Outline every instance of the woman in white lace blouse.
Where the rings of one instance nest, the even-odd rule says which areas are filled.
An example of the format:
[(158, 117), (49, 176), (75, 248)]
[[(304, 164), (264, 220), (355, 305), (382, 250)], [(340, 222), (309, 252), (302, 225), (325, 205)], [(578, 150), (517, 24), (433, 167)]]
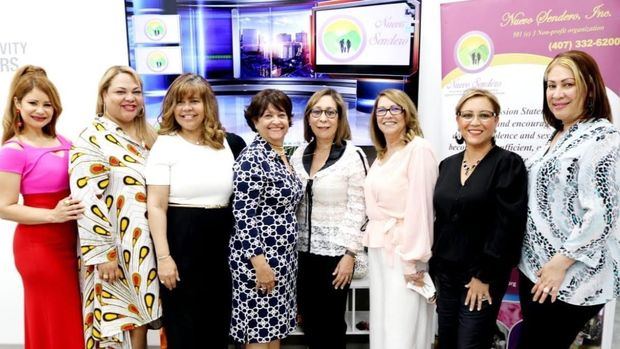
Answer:
[(347, 295), (352, 276), (356, 253), (362, 250), (360, 229), (365, 219), (364, 193), (363, 189), (366, 161), (364, 153), (350, 142), (351, 134), (347, 118), (347, 106), (340, 94), (332, 89), (323, 89), (315, 93), (309, 100), (304, 113), (304, 137), (309, 144), (298, 148), (290, 160), (295, 171), (304, 184), (305, 194), (298, 209), (299, 239), (298, 306), (303, 319), (304, 332), (309, 348), (327, 348), (344, 349), (346, 345), (346, 324), (344, 318)]
[(520, 265), (520, 297), (524, 321), (521, 335), (520, 348), (568, 348), (584, 324), (606, 304), (620, 295), (620, 226), (619, 222), (620, 184), (620, 133), (611, 123), (612, 115), (604, 84), (597, 65), (592, 57), (582, 51), (569, 51), (557, 55), (547, 67), (544, 75), (545, 97), (543, 107), (544, 120), (556, 130), (547, 144), (526, 162), (529, 176), (528, 218)]

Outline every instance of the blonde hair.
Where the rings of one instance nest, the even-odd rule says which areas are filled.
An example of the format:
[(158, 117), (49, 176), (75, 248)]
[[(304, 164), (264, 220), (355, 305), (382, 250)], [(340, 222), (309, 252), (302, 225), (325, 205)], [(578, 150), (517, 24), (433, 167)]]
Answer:
[(405, 144), (409, 143), (416, 136), (423, 137), (423, 133), (419, 124), (416, 107), (407, 94), (403, 91), (395, 89), (388, 89), (381, 91), (375, 100), (371, 114), (370, 127), (370, 131), (371, 139), (375, 147), (378, 159), (382, 159), (387, 150), (386, 147), (387, 146), (385, 136), (378, 126), (376, 111), (379, 99), (385, 97), (393, 102), (403, 108), (403, 115), (405, 122), (405, 132), (401, 142)]
[(178, 101), (185, 97), (190, 97), (197, 96), (203, 101), (205, 118), (204, 117), (201, 137), (205, 144), (215, 149), (224, 149), (225, 130), (218, 117), (218, 107), (215, 95), (209, 83), (203, 78), (197, 74), (186, 73), (176, 78), (168, 89), (162, 103), (162, 110), (158, 119), (160, 120), (160, 128), (158, 133), (166, 135), (175, 133), (182, 129), (177, 122), (174, 115), (174, 111), (177, 105)]
[[(112, 79), (121, 74), (129, 74), (139, 86), (143, 90), (143, 84), (138, 74), (130, 67), (116, 65), (118, 66), (113, 66), (106, 70), (99, 83), (96, 110), (96, 115), (103, 116), (105, 111), (104, 98), (104, 94), (110, 87)], [(144, 106), (142, 105), (139, 112), (133, 120), (132, 123), (135, 128), (140, 141), (144, 143), (149, 148), (151, 148), (157, 136), (156, 132), (151, 125), (147, 123)]]
[(501, 111), (501, 107), (499, 102), (496, 96), (491, 92), (485, 89), (472, 88), (464, 91), (462, 96), (457, 103), (455, 109), (456, 116), (460, 115), (461, 109), (464, 104), (469, 100), (476, 97), (484, 97), (491, 103), (493, 110), (492, 110), (498, 117)]
[(58, 92), (54, 85), (48, 78), (45, 70), (41, 67), (30, 65), (26, 65), (19, 68), (15, 73), (10, 86), (6, 105), (2, 123), (3, 127), (2, 143), (21, 133), (23, 126), (21, 122), (21, 116), (15, 104), (16, 100), (21, 102), (25, 95), (37, 88), (46, 94), (50, 101), (54, 111), (51, 121), (43, 127), (43, 133), (52, 137), (56, 137), (56, 122), (62, 111), (61, 101)]
[(309, 143), (315, 136), (309, 123), (310, 114), (313, 108), (323, 96), (330, 96), (335, 102), (338, 114), (337, 129), (334, 138), (334, 143), (341, 146), (344, 140), (351, 140), (351, 131), (349, 126), (347, 113), (348, 111), (347, 104), (338, 92), (331, 88), (326, 88), (315, 92), (310, 98), (307, 103), (304, 114), (304, 139)]

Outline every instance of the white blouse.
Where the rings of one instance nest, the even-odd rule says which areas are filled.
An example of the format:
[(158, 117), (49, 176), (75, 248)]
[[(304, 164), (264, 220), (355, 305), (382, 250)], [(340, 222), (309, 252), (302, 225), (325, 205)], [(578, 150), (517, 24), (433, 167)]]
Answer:
[(169, 203), (186, 205), (207, 206), (227, 205), (233, 192), (233, 172), (234, 156), (226, 140), (224, 142), (225, 149), (214, 149), (208, 146), (192, 144), (178, 135), (160, 135), (150, 151), (146, 167), (146, 180), (148, 185), (170, 185)]
[[(340, 158), (333, 164), (318, 171), (313, 178), (312, 190), (311, 233), (308, 224), (307, 212), (309, 208), (306, 198), (302, 199), (297, 211), (299, 230), (298, 251), (309, 252), (315, 254), (327, 256), (342, 256), (346, 249), (356, 252), (362, 250), (361, 242), (363, 233), (360, 229), (365, 222), (365, 209), (363, 185), (365, 178), (364, 166), (367, 166), (365, 156), (361, 149), (347, 142), (344, 152)], [(291, 164), (303, 184), (304, 194), (310, 177), (303, 164), (302, 158), (307, 145), (299, 147), (291, 158)], [(360, 152), (364, 159), (363, 164)]]
[(576, 261), (567, 271), (557, 298), (572, 305), (592, 305), (606, 303), (620, 295), (620, 134), (611, 123), (603, 119), (575, 123), (549, 150), (549, 143), (525, 162), (528, 172), (528, 217), (525, 237), (519, 269), (534, 283), (537, 279), (536, 272), (558, 252)]

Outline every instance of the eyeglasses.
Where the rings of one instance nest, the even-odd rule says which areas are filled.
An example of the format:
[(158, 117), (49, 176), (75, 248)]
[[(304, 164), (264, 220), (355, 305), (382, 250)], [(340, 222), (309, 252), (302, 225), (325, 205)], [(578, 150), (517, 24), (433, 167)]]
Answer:
[(402, 114), (404, 110), (403, 108), (397, 105), (393, 105), (388, 108), (381, 107), (377, 108), (375, 112), (377, 116), (386, 116), (388, 111), (389, 111), (391, 115), (396, 116)]
[(325, 113), (326, 117), (329, 119), (333, 119), (337, 117), (338, 115), (338, 111), (333, 109), (320, 109), (316, 108), (311, 110), (310, 113), (311, 116), (316, 119), (320, 118), (323, 113)]
[(469, 111), (464, 111), (462, 112), (458, 112), (457, 115), (466, 121), (473, 121), (474, 117), (477, 115), (478, 119), (483, 122), (487, 121), (496, 116), (498, 115), (494, 112), (490, 111), (481, 111), (477, 114), (473, 113), (475, 112)]

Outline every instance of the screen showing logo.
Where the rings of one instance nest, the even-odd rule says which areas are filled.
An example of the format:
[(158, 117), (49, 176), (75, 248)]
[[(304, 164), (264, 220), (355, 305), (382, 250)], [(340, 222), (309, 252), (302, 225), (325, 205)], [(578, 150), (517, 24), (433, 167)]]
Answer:
[(148, 68), (154, 72), (162, 72), (167, 68), (168, 64), (168, 59), (167, 55), (163, 52), (159, 51), (152, 51), (147, 56), (147, 64)]
[(366, 43), (366, 36), (362, 25), (355, 19), (351, 17), (337, 17), (327, 21), (318, 34), (318, 37), (321, 41), (319, 46), (323, 53), (330, 58), (336, 61), (347, 61), (356, 58), (363, 50)]
[(489, 65), (492, 59), (494, 53), (492, 39), (486, 34), (479, 31), (471, 31), (464, 34), (457, 42), (454, 49), (454, 53), (456, 64), (464, 71), (472, 73), (481, 71)]
[(145, 35), (150, 39), (154, 41), (159, 41), (165, 36), (167, 31), (165, 23), (160, 19), (156, 18), (150, 20), (146, 22), (144, 29), (145, 29)]

